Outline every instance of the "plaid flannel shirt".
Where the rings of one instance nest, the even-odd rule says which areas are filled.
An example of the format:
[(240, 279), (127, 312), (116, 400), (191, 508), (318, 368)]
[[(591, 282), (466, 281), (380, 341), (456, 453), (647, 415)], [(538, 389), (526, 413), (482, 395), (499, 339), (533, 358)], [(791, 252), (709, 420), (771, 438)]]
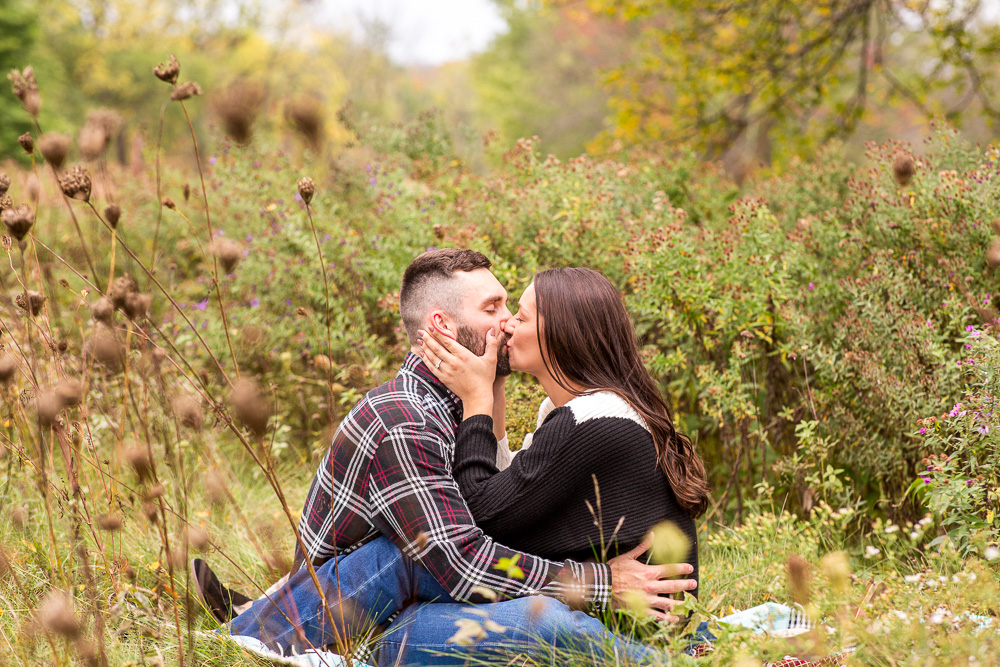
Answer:
[[(417, 356), (409, 353), (396, 378), (369, 392), (343, 420), (315, 475), (298, 526), (306, 553), (296, 552), (296, 567), (306, 555), (316, 565), (355, 549), (380, 534), (387, 536), (407, 555), (417, 561), (459, 601), (484, 601), (475, 589), (481, 586), (495, 591), (501, 599), (541, 594), (584, 602), (596, 609), (606, 609), (611, 593), (610, 568), (599, 563), (554, 562), (500, 546), (477, 527), (452, 475), (456, 430), (463, 414), (460, 400), (436, 379)], [(498, 567), (502, 558), (508, 566), (513, 562), (517, 567)]]

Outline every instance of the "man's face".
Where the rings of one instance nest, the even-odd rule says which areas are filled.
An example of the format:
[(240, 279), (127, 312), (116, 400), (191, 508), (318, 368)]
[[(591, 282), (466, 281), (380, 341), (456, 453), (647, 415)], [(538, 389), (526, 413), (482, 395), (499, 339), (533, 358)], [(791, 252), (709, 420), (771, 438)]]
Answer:
[(460, 272), (456, 277), (463, 282), (463, 293), (467, 296), (463, 299), (460, 311), (457, 315), (455, 333), (456, 341), (479, 356), (485, 353), (486, 335), (491, 328), (500, 339), (498, 347), (497, 376), (508, 376), (510, 372), (508, 351), (504, 326), (511, 314), (507, 306), (507, 292), (492, 273), (484, 268), (469, 272)]

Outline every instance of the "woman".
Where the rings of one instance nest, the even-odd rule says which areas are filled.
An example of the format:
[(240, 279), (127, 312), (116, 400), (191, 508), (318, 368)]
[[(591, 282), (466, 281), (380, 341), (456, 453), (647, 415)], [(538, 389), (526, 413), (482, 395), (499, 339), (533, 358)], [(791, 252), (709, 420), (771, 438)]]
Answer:
[[(651, 528), (664, 521), (674, 522), (688, 538), (692, 579), (698, 579), (695, 518), (705, 510), (707, 495), (704, 467), (688, 439), (675, 431), (666, 403), (642, 363), (634, 331), (617, 290), (598, 272), (583, 268), (561, 268), (539, 273), (520, 299), (518, 313), (507, 321), (501, 343), (512, 368), (535, 376), (548, 394), (539, 412), (538, 428), (507, 468), (500, 470), (493, 424), (496, 359), (478, 356), (438, 332), (423, 333), (421, 357), (434, 374), (463, 400), (463, 420), (457, 435), (453, 474), (479, 526), (498, 541), (516, 549), (554, 559), (603, 559), (638, 548)], [(464, 662), (466, 648), (447, 641), (455, 632), (454, 621), (469, 605), (438, 602), (407, 608), (382, 639), (377, 650), (380, 664), (408, 663), (433, 654), (433, 662)], [(343, 558), (339, 576), (366, 582), (393, 582), (378, 595), (381, 619), (387, 609), (400, 609), (414, 591), (420, 600), (447, 599), (447, 593), (418, 566), (391, 558), (400, 552), (383, 538)], [(493, 622), (511, 625), (496, 646), (529, 642), (531, 631), (555, 639), (565, 628), (534, 628), (518, 633), (527, 599), (487, 605), (498, 609)], [(599, 622), (580, 613), (571, 631), (592, 633)], [(610, 637), (632, 656), (643, 656), (647, 648)], [(313, 644), (339, 636), (328, 628), (309, 637)], [(232, 629), (245, 630), (261, 619), (237, 618)], [(349, 585), (342, 593), (355, 601), (377, 597), (354, 596), (358, 590)], [(559, 614), (531, 614), (545, 618), (559, 618)], [(322, 614), (314, 622), (326, 624)]]

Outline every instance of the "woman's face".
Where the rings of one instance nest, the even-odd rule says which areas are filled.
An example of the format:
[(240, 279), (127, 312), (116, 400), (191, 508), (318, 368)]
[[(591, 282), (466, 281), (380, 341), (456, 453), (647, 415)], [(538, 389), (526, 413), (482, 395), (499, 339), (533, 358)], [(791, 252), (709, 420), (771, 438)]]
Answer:
[(537, 377), (547, 372), (542, 357), (538, 335), (538, 317), (536, 309), (535, 291), (533, 283), (526, 288), (519, 300), (519, 308), (516, 314), (505, 322), (504, 330), (509, 337), (506, 342), (509, 352), (511, 369), (531, 374)]

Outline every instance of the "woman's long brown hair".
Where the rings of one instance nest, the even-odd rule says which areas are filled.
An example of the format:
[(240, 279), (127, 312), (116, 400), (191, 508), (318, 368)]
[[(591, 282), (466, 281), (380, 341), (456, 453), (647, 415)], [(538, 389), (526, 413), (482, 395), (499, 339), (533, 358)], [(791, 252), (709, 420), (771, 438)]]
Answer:
[(573, 267), (545, 270), (534, 277), (538, 323), (538, 339), (545, 366), (562, 388), (575, 395), (595, 390), (610, 390), (623, 397), (644, 420), (652, 435), (659, 463), (668, 478), (679, 504), (693, 517), (701, 516), (708, 506), (708, 490), (705, 467), (688, 437), (675, 430), (667, 402), (641, 360), (634, 329), (618, 291), (602, 274), (589, 268)]

